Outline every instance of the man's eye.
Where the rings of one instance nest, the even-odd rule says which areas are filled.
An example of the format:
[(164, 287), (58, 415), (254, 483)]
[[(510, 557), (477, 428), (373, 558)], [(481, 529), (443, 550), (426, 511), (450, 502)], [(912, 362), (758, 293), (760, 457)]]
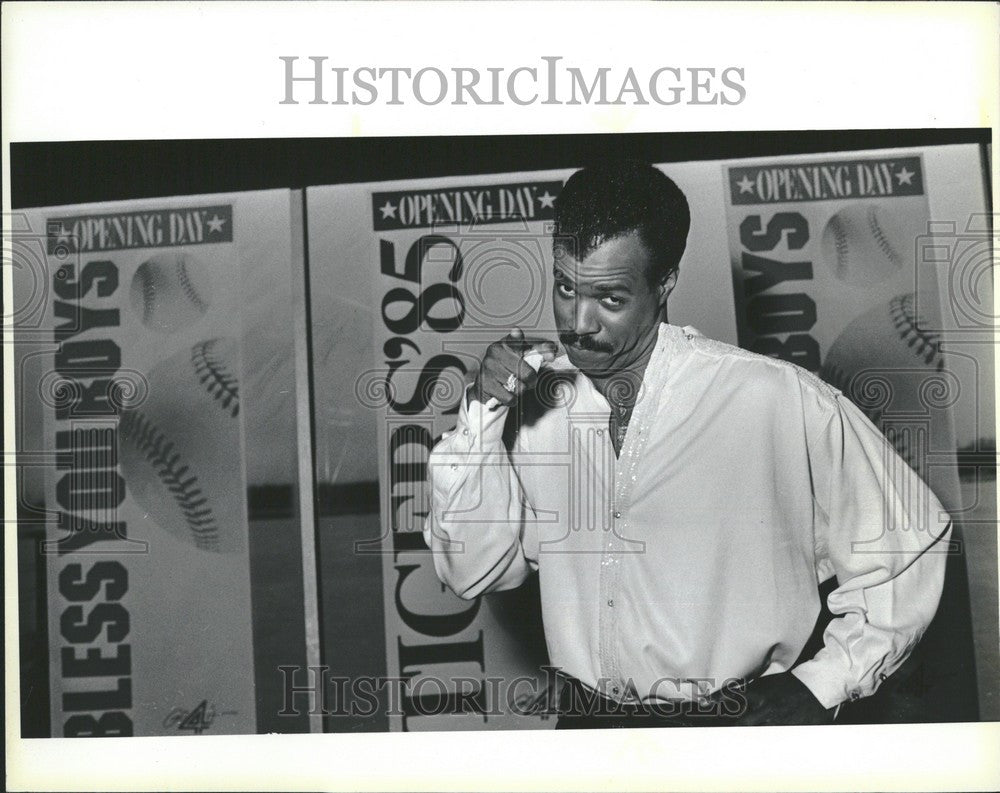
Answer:
[(573, 288), (564, 283), (561, 282), (557, 284), (557, 290), (560, 295), (564, 297), (572, 297), (575, 293)]
[(615, 308), (622, 306), (624, 302), (620, 297), (612, 295), (608, 295), (602, 298), (602, 300), (606, 305), (610, 307)]

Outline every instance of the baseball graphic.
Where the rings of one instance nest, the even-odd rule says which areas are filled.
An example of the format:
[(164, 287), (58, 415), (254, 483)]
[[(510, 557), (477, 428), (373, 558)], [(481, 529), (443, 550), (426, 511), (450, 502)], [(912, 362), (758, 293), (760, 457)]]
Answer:
[(210, 269), (203, 263), (185, 252), (169, 252), (157, 254), (141, 264), (133, 276), (130, 289), (130, 301), (133, 309), (147, 327), (162, 333), (171, 333), (189, 325), (203, 316), (210, 304), (212, 286)]
[(194, 344), (156, 365), (149, 375), (148, 397), (138, 406), (121, 410), (119, 426), (119, 454), (127, 489), (154, 524), (202, 550), (214, 552), (236, 552), (245, 547), (244, 501), (245, 495), (241, 471), (241, 447), (237, 372), (238, 344), (230, 339), (213, 339)]
[[(926, 330), (926, 323), (916, 314), (914, 293), (897, 296), (867, 311), (852, 321), (835, 341), (826, 355), (819, 376), (841, 391), (864, 411), (877, 427), (884, 418), (917, 419), (928, 416), (931, 408), (946, 407), (957, 395), (957, 383), (944, 367), (939, 334)], [(920, 472), (919, 461), (904, 436), (893, 439), (897, 450), (909, 464)]]
[(821, 236), (821, 253), (824, 261), (838, 280), (856, 287), (869, 287), (884, 281), (908, 266), (912, 267), (916, 240), (922, 230), (919, 223), (909, 217), (909, 213), (889, 211), (886, 207), (870, 203), (857, 202), (843, 208), (828, 220)]

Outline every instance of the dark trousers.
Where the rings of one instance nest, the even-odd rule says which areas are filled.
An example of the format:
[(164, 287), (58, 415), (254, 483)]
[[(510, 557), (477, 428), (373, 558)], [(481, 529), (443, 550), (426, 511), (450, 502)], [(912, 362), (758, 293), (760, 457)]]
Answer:
[(731, 726), (739, 714), (727, 715), (715, 709), (700, 707), (695, 703), (677, 701), (652, 703), (627, 702), (621, 703), (603, 696), (574, 678), (563, 676), (563, 685), (560, 695), (556, 729), (596, 729), (650, 727), (705, 727)]

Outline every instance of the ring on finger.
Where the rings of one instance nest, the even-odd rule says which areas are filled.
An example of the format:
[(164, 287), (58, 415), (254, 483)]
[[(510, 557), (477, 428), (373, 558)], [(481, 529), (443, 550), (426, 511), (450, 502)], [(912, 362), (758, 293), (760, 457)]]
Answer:
[(510, 393), (514, 393), (518, 382), (516, 377), (514, 374), (510, 374), (506, 381), (503, 385), (504, 389)]

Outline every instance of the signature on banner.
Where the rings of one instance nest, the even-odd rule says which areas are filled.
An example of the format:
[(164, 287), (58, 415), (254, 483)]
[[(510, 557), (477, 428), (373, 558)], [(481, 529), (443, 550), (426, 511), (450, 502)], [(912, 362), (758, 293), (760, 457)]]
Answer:
[(179, 731), (190, 731), (197, 736), (206, 730), (210, 728), (218, 716), (237, 715), (237, 711), (217, 711), (214, 704), (210, 705), (204, 698), (196, 707), (190, 710), (178, 707), (172, 709), (163, 722), (163, 726), (167, 728), (175, 728)]

